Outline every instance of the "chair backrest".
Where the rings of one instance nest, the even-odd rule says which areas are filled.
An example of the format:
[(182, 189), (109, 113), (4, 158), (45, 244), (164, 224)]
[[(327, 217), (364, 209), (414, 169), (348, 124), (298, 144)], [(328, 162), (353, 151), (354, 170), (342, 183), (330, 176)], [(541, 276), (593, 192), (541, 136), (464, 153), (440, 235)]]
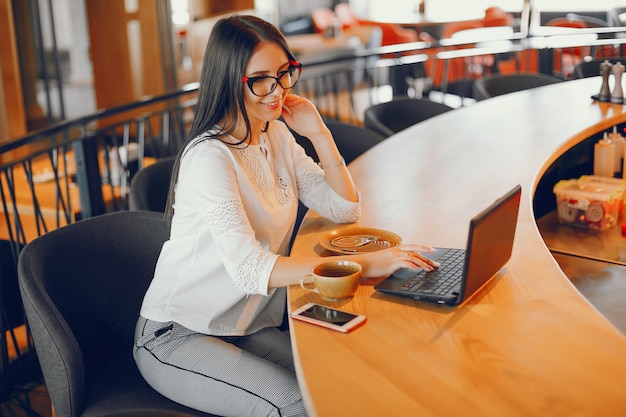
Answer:
[(131, 358), (135, 324), (144, 294), (153, 276), (155, 265), (162, 246), (169, 235), (169, 228), (160, 213), (121, 211), (89, 218), (50, 232), (30, 242), (21, 252), (18, 263), (18, 276), (23, 303), (46, 385), (57, 416), (79, 416), (85, 404), (85, 396), (89, 391), (89, 376), (110, 357), (122, 351)]
[(325, 120), (326, 124), (330, 130), (341, 153), (347, 163), (351, 162), (363, 153), (371, 148), (385, 139), (385, 137), (362, 127), (340, 121), (332, 120)]
[(566, 17), (564, 18), (556, 18), (552, 19), (546, 23), (546, 26), (567, 27), (572, 28), (586, 28), (587, 26), (583, 21), (576, 19)]
[(581, 22), (584, 24), (586, 28), (599, 28), (608, 26), (608, 21), (591, 16), (574, 13), (567, 13), (566, 18), (569, 20)]
[(484, 27), (482, 20), (463, 20), (465, 21), (451, 22), (445, 23), (442, 32), (442, 38), (446, 39), (451, 38), (454, 33), (466, 30), (475, 29)]
[(512, 26), (514, 22), (514, 18), (512, 14), (504, 11), (501, 7), (497, 6), (492, 6), (485, 9), (485, 15), (482, 20), (482, 24), (486, 27), (497, 26)]
[(608, 26), (615, 27), (626, 26), (626, 7), (615, 7), (610, 9), (607, 13)]
[(336, 16), (345, 28), (357, 26), (375, 26), (380, 28), (381, 32), (381, 42), (382, 46), (392, 45), (411, 42), (415, 42), (419, 41), (417, 32), (413, 29), (405, 28), (398, 24), (381, 22), (372, 20), (362, 19), (357, 16), (352, 9), (349, 3), (337, 3), (334, 9)]
[(329, 8), (323, 7), (314, 9), (311, 13), (311, 17), (315, 31), (319, 33), (323, 33), (330, 27), (338, 20), (333, 10)]
[[(325, 119), (325, 123), (331, 132), (339, 150), (347, 164), (351, 162), (367, 150), (384, 140), (385, 137), (368, 129), (355, 125), (330, 119)], [(292, 131), (296, 140), (315, 161), (320, 161), (313, 146), (309, 140)]]
[(440, 114), (453, 110), (453, 108), (445, 104), (431, 101), (427, 99), (420, 98), (398, 97), (388, 102), (380, 103), (371, 106), (364, 111), (364, 123), (365, 127), (386, 137), (405, 129), (415, 124)]
[(476, 100), (482, 100), (497, 96), (547, 85), (557, 83), (563, 81), (559, 78), (539, 73), (518, 73), (514, 74), (498, 74), (483, 77), (474, 81), (473, 90), (473, 95)]
[(575, 66), (573, 73), (573, 79), (579, 79), (597, 76), (601, 76), (600, 66), (603, 62), (608, 61), (612, 64), (619, 62), (626, 67), (626, 57), (616, 58), (597, 59), (589, 61), (585, 61), (580, 63)]
[(354, 13), (349, 3), (339, 3), (335, 5), (334, 11), (337, 17), (344, 28), (351, 27), (359, 25), (359, 19)]
[(145, 167), (138, 171), (133, 178), (130, 185), (129, 198), (129, 206), (130, 210), (138, 210), (164, 212), (169, 191), (170, 181), (176, 157), (169, 157), (158, 160), (153, 164)]

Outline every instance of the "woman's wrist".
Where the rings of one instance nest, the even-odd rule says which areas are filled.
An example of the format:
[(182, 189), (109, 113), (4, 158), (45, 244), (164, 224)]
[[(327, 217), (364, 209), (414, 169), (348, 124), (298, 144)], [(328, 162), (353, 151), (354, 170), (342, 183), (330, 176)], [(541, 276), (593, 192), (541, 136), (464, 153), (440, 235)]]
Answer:
[(337, 162), (332, 162), (328, 164), (319, 162), (318, 165), (323, 169), (328, 169), (332, 168), (345, 167), (346, 165), (344, 158), (342, 158)]
[(323, 127), (320, 131), (319, 131), (313, 134), (306, 135), (306, 136), (313, 144), (322, 142), (332, 141), (332, 134), (328, 128), (324, 126)]

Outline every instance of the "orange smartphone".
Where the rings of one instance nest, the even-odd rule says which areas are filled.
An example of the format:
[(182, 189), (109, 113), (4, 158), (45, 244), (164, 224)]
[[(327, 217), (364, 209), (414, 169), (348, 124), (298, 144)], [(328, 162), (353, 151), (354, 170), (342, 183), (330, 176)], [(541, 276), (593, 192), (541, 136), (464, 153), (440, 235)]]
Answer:
[(350, 313), (326, 306), (314, 303), (309, 303), (301, 307), (291, 313), (293, 319), (302, 321), (340, 332), (347, 333), (355, 329), (364, 324), (367, 316)]

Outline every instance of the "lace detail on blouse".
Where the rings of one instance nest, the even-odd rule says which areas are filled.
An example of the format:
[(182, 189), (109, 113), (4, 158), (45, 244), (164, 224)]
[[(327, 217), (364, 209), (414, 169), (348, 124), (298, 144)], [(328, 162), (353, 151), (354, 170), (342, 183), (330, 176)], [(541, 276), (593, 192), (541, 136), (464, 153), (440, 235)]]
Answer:
[(248, 148), (240, 149), (235, 152), (239, 158), (248, 178), (251, 182), (255, 192), (268, 207), (272, 207), (278, 204), (282, 206), (294, 200), (295, 196), (291, 188), (287, 179), (282, 177), (276, 173), (273, 164), (268, 164), (260, 149), (249, 147)]
[(306, 168), (298, 177), (298, 188), (301, 194), (307, 194), (311, 190), (317, 187), (317, 186), (325, 181), (324, 172), (312, 165)]
[[(265, 265), (274, 256), (270, 253), (265, 253), (261, 251), (252, 251), (237, 264), (232, 278), (236, 286), (247, 294), (258, 294), (258, 278), (263, 272)], [(247, 220), (243, 205), (240, 200), (231, 200), (229, 201), (224, 201), (207, 214), (207, 219), (216, 239), (228, 232), (238, 229), (246, 224)]]
[(233, 277), (232, 276), (235, 285), (247, 294), (258, 294), (258, 278), (263, 272), (264, 267), (271, 256), (271, 254), (255, 251), (248, 254), (238, 265)]
[(207, 213), (207, 220), (216, 238), (217, 237), (231, 230), (233, 230), (245, 225), (247, 220), (242, 202), (238, 200), (232, 200), (228, 201), (225, 201), (220, 204), (211, 211)]
[(334, 217), (334, 221), (338, 223), (351, 223), (357, 220), (360, 216), (360, 205), (353, 206), (348, 209), (344, 204), (341, 204), (335, 201), (331, 201), (331, 205), (330, 209)]
[(289, 185), (288, 181), (281, 177), (282, 176), (277, 176), (278, 188), (278, 192), (277, 199), (281, 205), (285, 205), (291, 201), (295, 198)]

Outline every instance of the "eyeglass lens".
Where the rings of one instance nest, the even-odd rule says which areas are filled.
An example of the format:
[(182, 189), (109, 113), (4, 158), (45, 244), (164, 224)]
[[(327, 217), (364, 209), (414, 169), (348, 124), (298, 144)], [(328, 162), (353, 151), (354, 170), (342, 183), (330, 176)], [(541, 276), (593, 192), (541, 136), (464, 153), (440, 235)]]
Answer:
[(258, 96), (264, 96), (272, 93), (275, 89), (278, 83), (280, 83), (281, 87), (285, 89), (292, 88), (298, 81), (300, 73), (299, 68), (293, 67), (286, 71), (278, 77), (260, 77), (251, 84), (251, 89), (254, 94)]

